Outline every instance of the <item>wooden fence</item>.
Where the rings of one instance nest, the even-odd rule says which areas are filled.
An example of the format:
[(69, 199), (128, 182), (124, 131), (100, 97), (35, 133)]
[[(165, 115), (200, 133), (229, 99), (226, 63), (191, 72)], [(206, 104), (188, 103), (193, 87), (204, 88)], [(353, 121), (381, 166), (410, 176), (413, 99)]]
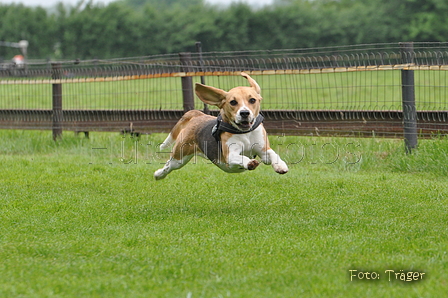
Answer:
[(446, 83), (448, 78), (448, 48), (446, 43), (402, 43), (294, 50), (209, 53), (182, 53), (178, 55), (167, 55), (109, 60), (69, 61), (38, 63), (28, 63), (25, 69), (0, 69), (0, 129), (53, 129), (55, 139), (61, 136), (63, 130), (82, 131), (116, 131), (140, 133), (168, 132), (185, 111), (193, 108), (204, 109), (215, 116), (218, 111), (212, 107), (205, 107), (193, 94), (193, 84), (200, 81), (219, 88), (227, 89), (248, 83), (239, 76), (241, 71), (247, 72), (258, 81), (262, 89), (263, 102), (262, 107), (267, 130), (274, 134), (404, 137), (409, 151), (417, 145), (417, 136), (426, 137), (436, 134), (446, 134), (448, 130), (448, 88)]

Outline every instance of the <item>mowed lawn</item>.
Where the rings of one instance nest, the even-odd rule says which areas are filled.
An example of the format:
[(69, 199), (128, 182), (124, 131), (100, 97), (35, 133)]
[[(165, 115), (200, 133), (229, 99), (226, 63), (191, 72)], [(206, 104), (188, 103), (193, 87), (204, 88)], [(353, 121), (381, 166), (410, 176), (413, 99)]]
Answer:
[[(91, 133), (90, 140), (66, 131), (62, 141), (53, 143), (50, 132), (18, 131), (0, 131), (0, 203), (0, 297), (331, 297), (444, 297), (448, 291), (448, 188), (448, 139), (420, 140), (419, 150), (410, 155), (405, 155), (402, 140), (289, 137), (270, 137), (274, 147), (290, 165), (290, 173), (278, 176), (269, 166), (262, 165), (254, 171), (240, 174), (227, 174), (200, 158), (161, 181), (153, 180), (153, 172), (162, 165), (167, 155), (157, 152), (156, 146), (166, 135), (145, 135), (138, 139), (117, 134)], [(419, 272), (417, 280), (403, 281), (399, 278), (406, 272)], [(369, 271), (370, 275), (357, 275)], [(367, 280), (367, 276), (380, 278)]]

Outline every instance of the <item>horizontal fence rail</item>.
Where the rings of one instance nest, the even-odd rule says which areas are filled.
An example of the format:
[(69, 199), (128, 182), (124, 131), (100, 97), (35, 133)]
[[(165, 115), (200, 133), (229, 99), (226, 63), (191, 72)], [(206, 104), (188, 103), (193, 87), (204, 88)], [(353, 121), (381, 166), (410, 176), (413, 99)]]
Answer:
[[(245, 71), (256, 79), (262, 90), (262, 108), (265, 118), (265, 126), (271, 133), (305, 135), (329, 135), (406, 137), (406, 133), (426, 137), (436, 134), (446, 134), (448, 130), (447, 120), (448, 116), (448, 43), (403, 43), (350, 46), (344, 47), (264, 51), (194, 53), (107, 60), (71, 61), (52, 62), (30, 61), (22, 68), (12, 67), (0, 70), (0, 128), (15, 129), (51, 129), (58, 135), (64, 130), (83, 131), (117, 131), (147, 133), (168, 131), (187, 109), (204, 109), (204, 103), (193, 97), (193, 83), (202, 81), (209, 85), (227, 90), (248, 83), (240, 75), (241, 71)], [(205, 107), (213, 115), (219, 112), (213, 107)], [(412, 127), (409, 132), (404, 127)]]

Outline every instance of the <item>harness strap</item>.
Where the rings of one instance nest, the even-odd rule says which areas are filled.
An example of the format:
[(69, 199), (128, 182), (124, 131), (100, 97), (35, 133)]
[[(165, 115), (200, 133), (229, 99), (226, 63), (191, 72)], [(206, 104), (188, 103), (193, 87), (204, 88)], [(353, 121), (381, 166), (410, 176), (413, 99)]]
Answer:
[(217, 122), (213, 128), (212, 131), (212, 135), (215, 139), (218, 142), (222, 141), (221, 140), (220, 136), (222, 132), (228, 132), (234, 134), (244, 134), (253, 131), (263, 122), (264, 118), (260, 113), (255, 120), (255, 121), (251, 128), (247, 131), (242, 131), (236, 128), (230, 124), (226, 122), (223, 121), (221, 114), (217, 117)]

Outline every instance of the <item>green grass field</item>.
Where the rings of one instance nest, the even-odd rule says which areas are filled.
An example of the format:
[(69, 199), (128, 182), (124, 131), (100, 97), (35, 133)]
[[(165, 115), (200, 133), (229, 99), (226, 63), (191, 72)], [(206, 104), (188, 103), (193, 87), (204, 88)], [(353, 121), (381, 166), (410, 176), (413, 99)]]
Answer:
[[(89, 140), (65, 131), (63, 140), (53, 143), (50, 132), (24, 131), (1, 131), (0, 160), (2, 167), (0, 183), (0, 297), (331, 297), (444, 297), (448, 290), (447, 184), (448, 139), (420, 140), (418, 151), (406, 156), (402, 140), (289, 137), (271, 138), (274, 147), (290, 165), (290, 173), (278, 176), (269, 166), (261, 166), (254, 171), (240, 174), (227, 174), (200, 158), (161, 181), (154, 181), (152, 174), (165, 161), (166, 153), (157, 153), (156, 146), (166, 135), (144, 135), (139, 139), (108, 133), (92, 133)], [(408, 271), (424, 273), (419, 281), (400, 281), (400, 274)], [(376, 272), (380, 279), (360, 280), (350, 274), (361, 272)]]
[[(263, 104), (263, 109), (278, 109), (301, 110), (315, 109), (332, 110), (402, 110), (400, 71), (359, 71), (355, 72), (297, 75), (273, 75), (253, 76), (262, 88)], [(183, 109), (181, 78), (158, 78), (154, 79), (88, 83), (69, 83), (63, 84), (63, 109)], [(25, 84), (23, 85), (2, 85), (0, 91), (0, 109), (51, 109), (52, 101), (51, 84)], [(448, 110), (447, 71), (415, 71), (415, 82), (416, 102), (418, 110)], [(214, 77), (210, 76), (205, 78), (206, 84), (227, 90), (237, 86), (247, 85), (247, 81), (239, 76), (228, 76)], [(197, 109), (202, 109), (203, 103), (196, 97), (195, 104)], [(199, 82), (199, 77), (194, 77), (194, 82)]]

